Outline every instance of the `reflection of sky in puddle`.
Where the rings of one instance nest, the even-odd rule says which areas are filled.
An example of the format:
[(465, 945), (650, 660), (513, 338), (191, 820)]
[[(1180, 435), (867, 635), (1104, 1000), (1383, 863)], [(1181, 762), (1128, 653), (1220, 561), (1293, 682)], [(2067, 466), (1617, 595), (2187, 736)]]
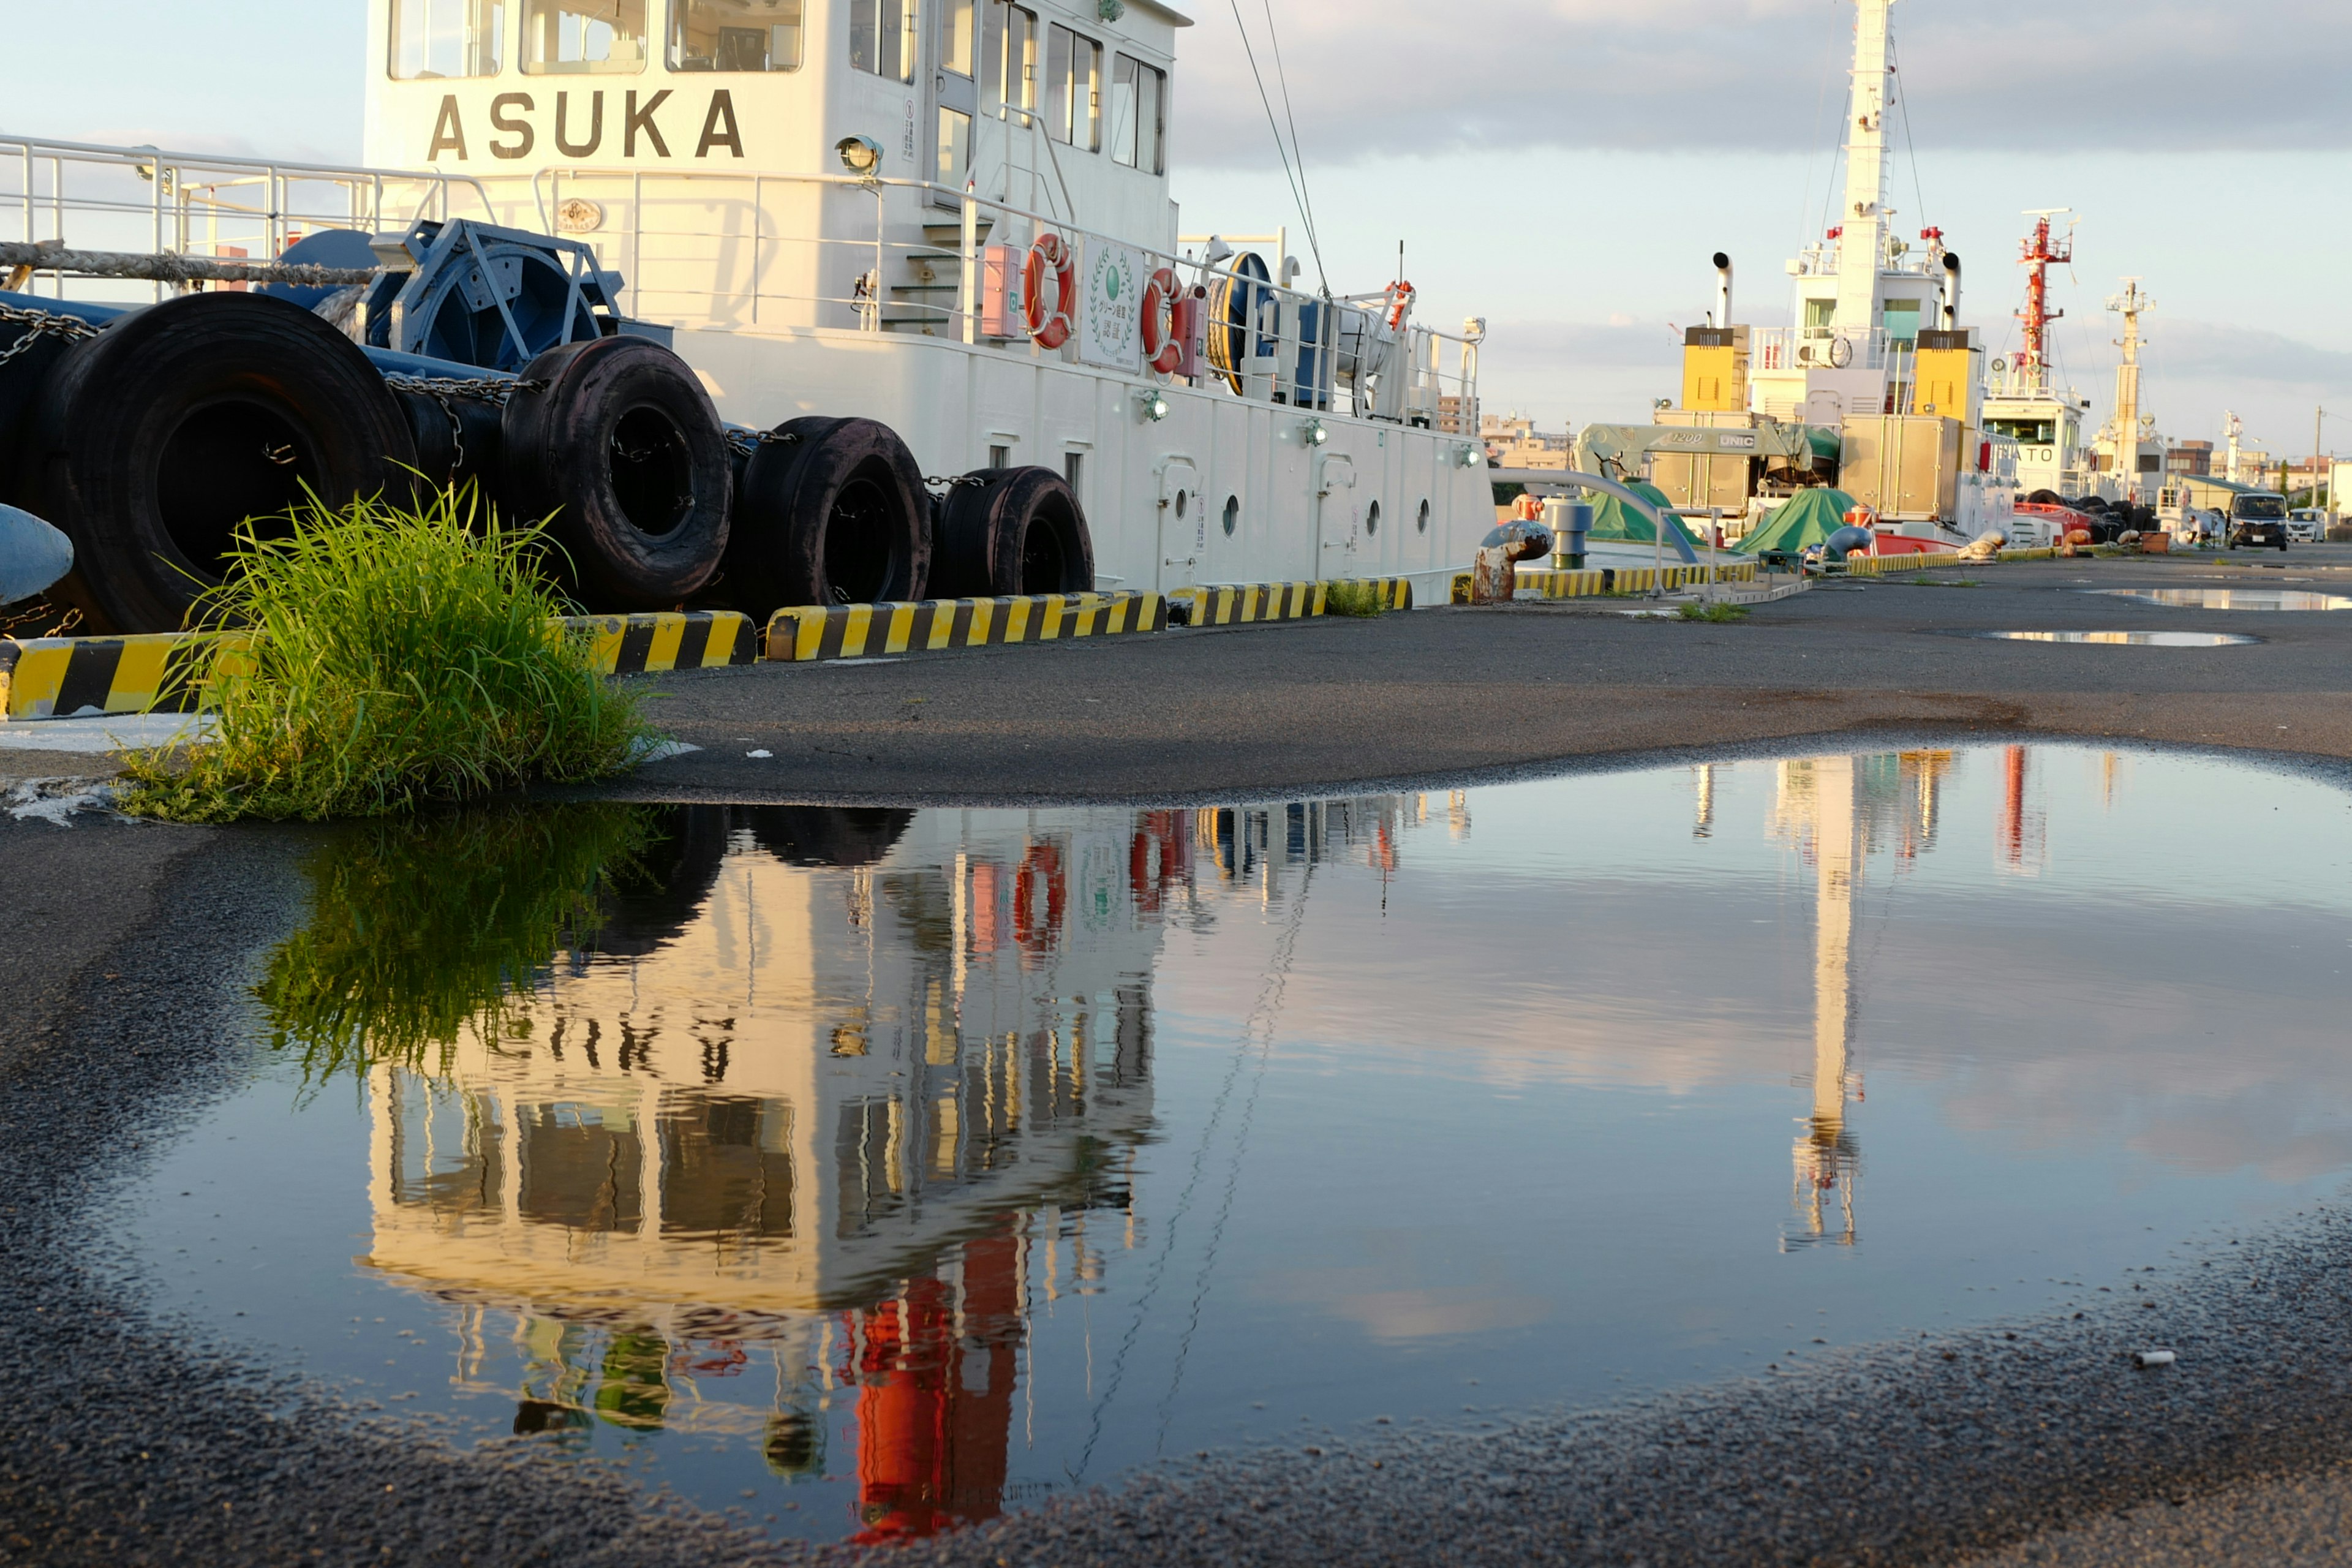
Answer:
[(2248, 635), (2174, 631), (2111, 630), (2019, 630), (1975, 632), (1969, 635), (1990, 639), (2092, 645), (2202, 648), (2252, 645), (2262, 639)]
[(558, 959), (484, 1042), (303, 1090), (279, 1060), (166, 1160), (131, 1231), (166, 1300), (278, 1359), (485, 1432), (526, 1429), (640, 1461), (688, 1494), (814, 1536), (921, 1531), (1190, 1449), (1272, 1442), (1384, 1415), (1475, 1426), (1497, 1411), (1790, 1363), (1836, 1345), (2085, 1301), (2181, 1240), (2331, 1191), (2352, 1153), (2352, 1072), (2341, 1057), (2347, 797), (2322, 784), (2201, 761), (2042, 747), (1742, 763), (1236, 812), (669, 812), (668, 891), (621, 899), (596, 957)]
[(2352, 597), (2305, 591), (2262, 589), (2166, 588), (2081, 590), (2105, 596), (2123, 597), (2169, 607), (2236, 611), (2306, 612), (2352, 609)]

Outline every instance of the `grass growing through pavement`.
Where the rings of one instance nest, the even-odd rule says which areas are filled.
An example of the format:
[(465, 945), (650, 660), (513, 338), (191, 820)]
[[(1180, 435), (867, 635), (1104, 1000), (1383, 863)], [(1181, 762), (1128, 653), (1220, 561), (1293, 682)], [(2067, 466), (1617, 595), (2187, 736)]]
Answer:
[(208, 633), (186, 676), (214, 725), (214, 742), (144, 753), (127, 767), (126, 811), (185, 821), (377, 816), (470, 798), (535, 779), (585, 780), (624, 770), (647, 738), (635, 694), (597, 675), (584, 638), (551, 634), (550, 622), (567, 608), (537, 568), (545, 542), (537, 528), (476, 527), (478, 507), (469, 489), (412, 510), (364, 500), (336, 512), (312, 503), (289, 516), (283, 536), (261, 537), (250, 523), (240, 526), (225, 583), (200, 599), (196, 623)]
[(1719, 624), (1740, 621), (1748, 618), (1749, 612), (1747, 606), (1723, 601), (1712, 601), (1707, 603), (1685, 602), (1679, 606), (1679, 616), (1684, 620)]
[(649, 808), (598, 805), (538, 807), (498, 804), (415, 818), (355, 824), (310, 860), (310, 915), (304, 928), (276, 948), (256, 989), (277, 1048), (299, 1051), (310, 1084), (383, 1063), (446, 1071), (448, 1054), (468, 1031), (495, 1048), (529, 1027), (510, 1004), (514, 992), (529, 989), (562, 949), (587, 946), (603, 924), (609, 897), (656, 836)]
[(1377, 617), (1386, 612), (1387, 606), (1382, 585), (1357, 579), (1329, 583), (1325, 591), (1325, 610), (1327, 614), (1360, 618)]

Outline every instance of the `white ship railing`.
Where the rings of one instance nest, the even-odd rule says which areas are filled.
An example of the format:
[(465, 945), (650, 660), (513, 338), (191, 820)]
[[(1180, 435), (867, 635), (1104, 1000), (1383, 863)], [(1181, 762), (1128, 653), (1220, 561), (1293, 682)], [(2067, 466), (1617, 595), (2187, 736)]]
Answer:
[[(1001, 338), (982, 332), (985, 247), (1001, 243), (1024, 252), (1037, 235), (1051, 230), (1087, 253), (1098, 245), (1123, 245), (1193, 287), (1239, 279), (1230, 269), (1081, 227), (1045, 213), (919, 180), (866, 180), (843, 174), (715, 174), (562, 168), (509, 177), (392, 171), (0, 135), (0, 236), (76, 249), (269, 259), (320, 228), (400, 233), (420, 219), (477, 218), (579, 237), (627, 279), (625, 310), (650, 321), (771, 333), (818, 329), (911, 332), (1025, 357), (1077, 360), (1076, 343), (1047, 352), (1017, 330)], [(1475, 435), (1478, 423), (1477, 367), (1483, 321), (1453, 334), (1410, 321), (1390, 331), (1381, 295), (1328, 298), (1253, 278), (1246, 353), (1229, 376), (1204, 364), (1194, 384), (1246, 398)], [(185, 284), (74, 279), (75, 297), (124, 302), (168, 297)], [(35, 272), (26, 290), (63, 298), (70, 285), (62, 274)], [(866, 216), (852, 223), (823, 203), (857, 200)], [(909, 197), (929, 222), (908, 220)]]
[[(325, 228), (347, 228), (367, 233), (404, 230), (418, 218), (492, 217), (495, 212), (482, 183), (469, 176), (394, 172), (0, 136), (0, 235), (35, 244), (54, 239), (73, 249), (272, 259), (302, 236)], [(81, 298), (161, 299), (176, 290), (175, 284), (78, 279), (72, 292)], [(62, 298), (67, 280), (56, 273), (36, 273), (26, 290)]]
[(1910, 340), (1890, 339), (1885, 329), (1795, 328), (1752, 328), (1749, 342), (1751, 372), (1804, 369), (1840, 369), (1888, 370), (1909, 357)]
[[(1168, 267), (1186, 287), (1241, 279), (1231, 269), (1077, 226), (1049, 213), (923, 181), (824, 174), (645, 172), (551, 166), (531, 177), (531, 209), (543, 227), (585, 203), (596, 228), (579, 234), (629, 280), (624, 298), (628, 313), (648, 320), (773, 334), (820, 329), (913, 332), (1034, 358), (1078, 359), (1076, 343), (1045, 351), (1017, 330), (1001, 337), (983, 331), (986, 247), (1001, 245), (1023, 254), (1040, 233), (1051, 232), (1076, 245), (1081, 268), (1094, 247), (1111, 244), (1137, 252), (1147, 271)], [(1247, 399), (1465, 431), (1475, 430), (1477, 353), (1483, 325), (1454, 334), (1408, 322), (1402, 333), (1388, 331), (1382, 295), (1325, 298), (1269, 280), (1246, 279), (1256, 310), (1252, 349), (1230, 377), (1204, 367), (1198, 384), (1224, 386)], [(818, 204), (845, 197), (866, 205), (855, 228)], [(928, 222), (907, 217), (908, 198)]]

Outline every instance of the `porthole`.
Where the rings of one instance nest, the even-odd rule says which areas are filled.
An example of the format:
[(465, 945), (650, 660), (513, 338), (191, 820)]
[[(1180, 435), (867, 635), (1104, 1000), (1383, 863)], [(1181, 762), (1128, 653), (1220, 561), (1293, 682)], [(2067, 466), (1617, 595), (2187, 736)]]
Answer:
[(1187, 517), (1189, 496), (1186, 490), (1180, 489), (1174, 499), (1174, 510), (1176, 518), (1181, 521)]
[(1241, 508), (1238, 496), (1229, 496), (1223, 509), (1223, 531), (1227, 537), (1234, 536), (1237, 529)]
[(1417, 531), (1426, 534), (1429, 527), (1431, 513), (1430, 502), (1425, 499), (1420, 501), (1417, 522)]
[(1378, 500), (1373, 500), (1369, 504), (1365, 520), (1365, 531), (1368, 536), (1376, 534), (1380, 524), (1381, 510)]

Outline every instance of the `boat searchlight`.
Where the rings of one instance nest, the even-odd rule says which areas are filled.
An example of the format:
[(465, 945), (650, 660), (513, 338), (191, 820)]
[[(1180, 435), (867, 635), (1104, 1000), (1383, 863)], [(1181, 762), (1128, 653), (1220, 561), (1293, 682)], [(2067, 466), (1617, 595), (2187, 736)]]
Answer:
[(852, 174), (866, 180), (876, 179), (883, 159), (883, 150), (879, 143), (864, 135), (852, 135), (840, 140), (835, 150), (845, 168)]

